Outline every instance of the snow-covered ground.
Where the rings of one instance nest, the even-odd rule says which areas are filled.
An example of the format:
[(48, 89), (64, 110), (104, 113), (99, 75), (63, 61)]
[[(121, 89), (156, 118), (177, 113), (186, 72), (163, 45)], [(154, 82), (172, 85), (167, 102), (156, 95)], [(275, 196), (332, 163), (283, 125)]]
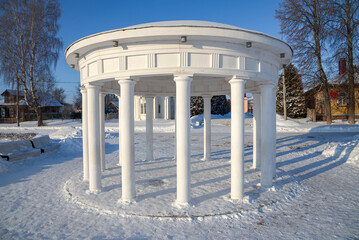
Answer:
[(359, 239), (359, 125), (350, 126), (339, 120), (329, 127), (322, 122), (313, 123), (306, 119), (284, 121), (277, 115), (277, 175), (272, 188), (264, 190), (259, 188), (260, 172), (251, 168), (252, 154), (252, 117), (246, 114), (245, 181), (245, 198), (240, 201), (231, 201), (229, 197), (230, 187), (230, 115), (223, 117), (213, 116), (212, 125), (212, 161), (202, 162), (203, 140), (202, 116), (197, 116), (192, 119), (192, 143), (191, 173), (192, 201), (187, 207), (175, 205), (176, 164), (173, 159), (174, 151), (174, 121), (154, 120), (154, 152), (155, 160), (151, 162), (145, 161), (145, 121), (138, 121), (135, 125), (136, 176), (136, 202), (129, 204), (121, 203), (121, 172), (118, 164), (118, 121), (114, 120), (106, 121), (106, 161), (107, 169), (103, 174), (103, 191), (98, 195), (87, 195), (85, 190), (89, 187), (82, 180), (82, 145), (80, 121), (64, 120), (47, 121), (45, 127), (36, 127), (34, 122), (24, 122), (20, 128), (10, 124), (0, 124), (0, 133), (27, 133), (48, 134), (54, 142), (60, 143), (60, 149), (52, 153), (44, 154), (39, 157), (11, 163), (0, 160), (0, 239), (237, 239)]

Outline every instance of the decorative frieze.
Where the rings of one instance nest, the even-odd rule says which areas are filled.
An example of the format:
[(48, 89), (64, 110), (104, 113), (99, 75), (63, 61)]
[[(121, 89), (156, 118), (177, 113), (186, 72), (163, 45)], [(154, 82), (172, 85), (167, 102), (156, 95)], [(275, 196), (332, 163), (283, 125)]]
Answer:
[(89, 77), (94, 76), (98, 74), (98, 64), (96, 60), (95, 62), (93, 62), (89, 64), (88, 65), (88, 75)]

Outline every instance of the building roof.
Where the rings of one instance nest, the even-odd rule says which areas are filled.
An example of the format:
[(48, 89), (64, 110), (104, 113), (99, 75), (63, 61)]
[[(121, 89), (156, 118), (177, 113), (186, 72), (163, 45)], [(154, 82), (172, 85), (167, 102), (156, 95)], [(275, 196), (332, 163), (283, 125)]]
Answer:
[[(206, 27), (219, 28), (234, 29), (241, 30), (245, 30), (245, 29), (230, 25), (219, 23), (206, 21), (186, 20), (180, 20), (178, 21), (164, 21), (147, 23), (135, 25), (123, 28), (124, 30), (127, 29), (131, 29), (136, 28), (136, 29), (140, 28), (157, 27), (176, 27), (180, 26), (197, 27)], [(251, 31), (254, 32), (256, 31)]]
[(82, 38), (72, 43), (65, 51), (66, 59), (68, 65), (79, 71), (78, 58), (83, 56), (94, 49), (106, 49), (113, 44), (114, 41), (121, 46), (119, 49), (123, 46), (127, 47), (128, 44), (150, 42), (155, 43), (159, 41), (167, 41), (179, 43), (179, 36), (185, 36), (190, 40), (203, 41), (212, 41), (244, 45), (248, 41), (253, 43), (253, 47), (257, 47), (271, 52), (275, 55), (279, 55), (279, 53), (285, 53), (285, 58), (279, 60), (285, 63), (289, 62), (292, 56), (293, 51), (289, 45), (281, 40), (257, 31), (249, 30), (230, 25), (220, 23), (204, 21), (198, 21), (183, 20), (179, 21), (165, 21), (148, 23), (131, 26), (119, 29), (115, 29), (90, 35)]
[(43, 107), (47, 106), (52, 107), (61, 107), (64, 105), (62, 104), (53, 97), (51, 96), (50, 96), (46, 98), (42, 98), (40, 102), (40, 105)]
[[(52, 96), (47, 96), (49, 95), (41, 94), (44, 96), (40, 97), (40, 105), (43, 107), (47, 106), (50, 107), (61, 107), (64, 105), (59, 102)], [(4, 103), (4, 99), (0, 100), (0, 105), (5, 106), (13, 106), (17, 104), (15, 103)], [(16, 90), (13, 90), (7, 89), (0, 95), (4, 95), (6, 91), (13, 95), (16, 95)], [(23, 105), (23, 106), (27, 105), (25, 101), (23, 99), (19, 101), (19, 105)], [(20, 94), (22, 97), (23, 95), (22, 93), (22, 95)]]
[[(16, 96), (17, 95), (17, 91), (15, 90), (9, 89), (5, 89), (5, 91), (1, 94), (2, 96), (7, 92), (11, 94), (11, 95), (15, 95)], [(20, 90), (20, 96), (23, 96), (22, 92)]]
[[(338, 85), (347, 84), (348, 78), (348, 72), (345, 73), (340, 75), (335, 76), (335, 77), (328, 80), (328, 83), (331, 85)], [(357, 70), (354, 75), (354, 84), (359, 84), (359, 73)], [(318, 89), (320, 86), (320, 84), (317, 85), (307, 90), (306, 93), (310, 93), (308, 92), (315, 90), (313, 89)], [(359, 63), (356, 63), (355, 66), (356, 69), (359, 69)]]
[[(346, 72), (345, 74), (337, 75), (337, 76), (333, 78), (328, 80), (328, 83), (331, 84), (346, 84), (348, 80), (348, 75)], [(354, 82), (355, 84), (359, 84), (359, 74), (357, 73), (355, 73), (354, 76)]]

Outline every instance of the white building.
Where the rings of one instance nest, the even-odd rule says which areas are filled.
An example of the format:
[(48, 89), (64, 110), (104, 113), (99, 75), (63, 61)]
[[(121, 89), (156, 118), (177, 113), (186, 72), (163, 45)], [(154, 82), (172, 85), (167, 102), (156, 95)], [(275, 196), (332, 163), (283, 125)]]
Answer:
[[(211, 157), (211, 97), (215, 95), (231, 95), (231, 199), (243, 199), (244, 192), (244, 92), (253, 92), (254, 105), (253, 138), (253, 167), (261, 169), (261, 187), (266, 188), (271, 187), (275, 176), (276, 146), (275, 90), (278, 82), (278, 70), (291, 61), (293, 51), (285, 42), (262, 33), (224, 24), (200, 21), (170, 21), (143, 24), (104, 32), (85, 37), (75, 42), (68, 47), (65, 53), (68, 65), (80, 72), (83, 104), (83, 154), (84, 180), (89, 182), (89, 193), (101, 193), (101, 172), (105, 170), (104, 98), (106, 93), (112, 93), (120, 96), (120, 142), (119, 146), (122, 186), (121, 201), (133, 201), (136, 197), (134, 136), (135, 100), (143, 113), (146, 108), (146, 155), (148, 161), (153, 161), (153, 119), (152, 114), (166, 117), (173, 110), (161, 111), (167, 105), (172, 106), (166, 98), (157, 96), (174, 96), (176, 104), (176, 132), (177, 202), (187, 204), (191, 199), (191, 165), (190, 96), (200, 96), (204, 97), (204, 157)], [(141, 99), (133, 96), (144, 96), (146, 100), (146, 107)], [(152, 103), (163, 101), (162, 105)]]
[[(174, 97), (170, 96), (155, 96), (153, 102), (154, 100), (153, 107), (153, 118), (156, 119), (164, 119), (166, 120), (175, 118), (175, 104)], [(145, 120), (146, 118), (146, 101), (145, 97), (139, 96), (135, 96), (134, 105), (134, 111), (135, 115), (134, 116), (135, 120)]]

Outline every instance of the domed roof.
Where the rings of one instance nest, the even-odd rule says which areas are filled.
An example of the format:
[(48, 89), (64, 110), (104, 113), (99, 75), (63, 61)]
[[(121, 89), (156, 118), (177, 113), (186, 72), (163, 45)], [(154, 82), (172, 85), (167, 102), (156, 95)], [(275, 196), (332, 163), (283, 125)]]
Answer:
[(136, 25), (123, 28), (123, 30), (130, 29), (146, 28), (151, 27), (205, 27), (218, 28), (233, 29), (240, 30), (244, 30), (244, 29), (231, 25), (207, 21), (186, 20), (182, 20), (178, 21), (166, 21), (154, 22)]

